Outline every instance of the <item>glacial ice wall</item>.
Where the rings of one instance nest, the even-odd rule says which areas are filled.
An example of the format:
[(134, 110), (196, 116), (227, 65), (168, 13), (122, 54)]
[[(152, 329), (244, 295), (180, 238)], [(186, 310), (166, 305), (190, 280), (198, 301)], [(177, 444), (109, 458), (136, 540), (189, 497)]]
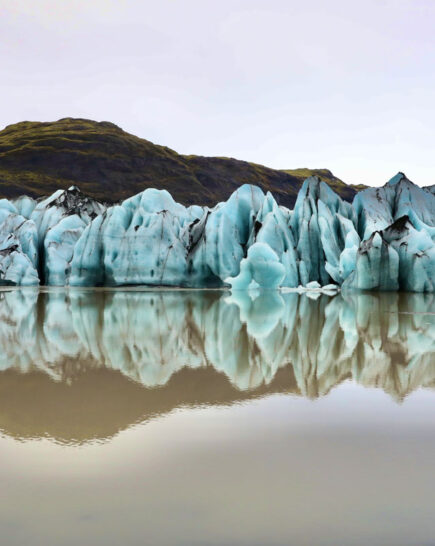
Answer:
[(57, 192), (45, 200), (37, 202), (25, 196), (12, 201), (0, 200), (0, 283), (6, 285), (101, 286), (139, 285), (185, 287), (218, 287), (230, 285), (234, 289), (275, 288), (293, 288), (318, 283), (323, 286), (331, 284), (358, 290), (398, 290), (433, 293), (435, 274), (435, 195), (432, 188), (420, 188), (407, 179), (403, 173), (399, 173), (382, 188), (369, 188), (357, 194), (352, 205), (344, 201), (325, 183), (315, 176), (304, 181), (293, 211), (278, 205), (272, 195), (255, 186), (243, 185), (225, 202), (219, 203), (213, 208), (197, 206), (186, 207), (175, 202), (166, 190), (149, 189), (114, 206), (108, 207), (85, 196), (75, 187)]

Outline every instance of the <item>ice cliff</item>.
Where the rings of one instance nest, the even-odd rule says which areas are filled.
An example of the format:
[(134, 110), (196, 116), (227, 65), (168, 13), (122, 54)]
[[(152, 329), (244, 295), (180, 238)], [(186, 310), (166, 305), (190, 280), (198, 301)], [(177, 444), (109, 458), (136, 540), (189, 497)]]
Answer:
[(108, 207), (85, 196), (75, 187), (58, 191), (46, 199), (37, 202), (27, 197), (12, 200), (0, 199), (0, 283), (9, 285), (102, 286), (143, 285), (189, 287), (217, 287), (229, 285), (234, 289), (269, 288), (292, 288), (318, 283), (322, 285), (337, 284), (345, 289), (370, 290), (401, 290), (433, 293), (435, 274), (435, 195), (433, 188), (420, 188), (407, 179), (403, 173), (399, 173), (382, 188), (369, 188), (357, 194), (352, 205), (344, 201), (316, 176), (304, 181), (293, 211), (279, 206), (271, 194), (265, 195), (257, 186), (243, 185), (225, 202), (219, 203), (213, 208), (197, 206), (186, 207), (175, 202), (166, 190), (149, 189), (114, 206)]

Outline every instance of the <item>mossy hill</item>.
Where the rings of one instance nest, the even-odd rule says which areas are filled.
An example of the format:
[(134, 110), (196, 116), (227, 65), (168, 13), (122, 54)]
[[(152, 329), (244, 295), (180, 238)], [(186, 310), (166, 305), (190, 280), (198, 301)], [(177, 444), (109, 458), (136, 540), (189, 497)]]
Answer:
[(105, 202), (117, 202), (150, 187), (168, 190), (176, 201), (186, 204), (198, 204), (213, 205), (228, 198), (231, 193), (243, 183), (257, 184), (265, 191), (271, 191), (282, 205), (292, 207), (303, 180), (312, 174), (316, 174), (331, 185), (343, 198), (350, 201), (359, 188), (347, 185), (325, 169), (274, 170), (263, 166), (230, 158), (181, 155), (170, 149), (129, 134), (110, 122), (98, 122), (82, 119), (65, 118), (55, 122), (21, 122), (7, 127), (0, 132), (0, 197), (13, 197), (26, 194), (36, 197), (46, 196), (58, 189), (76, 185), (88, 195)]

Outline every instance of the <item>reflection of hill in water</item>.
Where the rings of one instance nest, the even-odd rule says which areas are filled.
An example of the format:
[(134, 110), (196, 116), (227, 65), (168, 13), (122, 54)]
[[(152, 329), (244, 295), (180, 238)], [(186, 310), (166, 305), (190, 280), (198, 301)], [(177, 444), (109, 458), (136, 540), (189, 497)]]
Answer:
[(31, 372), (23, 375), (11, 370), (4, 372), (0, 378), (0, 430), (10, 436), (23, 439), (46, 437), (54, 438), (61, 443), (82, 443), (92, 440), (102, 440), (110, 437), (134, 424), (168, 413), (177, 407), (207, 405), (226, 405), (263, 396), (269, 393), (286, 392), (295, 388), (294, 380), (288, 372), (280, 371), (270, 385), (260, 387), (254, 391), (239, 391), (234, 389), (225, 377), (208, 367), (195, 370), (184, 368), (172, 376), (164, 388), (145, 389), (139, 384), (129, 380), (118, 372), (103, 367), (78, 375), (71, 384), (52, 381), (47, 375), (36, 372)]
[(0, 293), (0, 370), (0, 427), (5, 433), (19, 437), (51, 436), (63, 441), (81, 441), (108, 437), (136, 422), (167, 412), (180, 405), (225, 404), (274, 392), (291, 392), (312, 398), (326, 394), (336, 385), (349, 378), (363, 385), (382, 388), (398, 401), (418, 387), (435, 387), (435, 321), (433, 296), (414, 294), (349, 295), (315, 300), (293, 294), (264, 293), (253, 300), (247, 295), (198, 292), (77, 291), (41, 293), (33, 290), (12, 290)]

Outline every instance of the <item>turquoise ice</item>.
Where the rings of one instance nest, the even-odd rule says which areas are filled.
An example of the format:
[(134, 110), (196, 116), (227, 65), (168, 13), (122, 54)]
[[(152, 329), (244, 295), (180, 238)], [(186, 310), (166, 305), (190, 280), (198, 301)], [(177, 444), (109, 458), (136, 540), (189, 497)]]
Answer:
[(0, 283), (20, 285), (46, 284), (56, 286), (114, 286), (137, 285), (179, 287), (231, 287), (238, 290), (269, 289), (296, 289), (335, 285), (345, 290), (397, 290), (433, 293), (435, 273), (435, 192), (433, 187), (421, 188), (409, 181), (403, 173), (399, 173), (382, 188), (369, 188), (357, 194), (352, 205), (346, 202), (316, 176), (307, 179), (300, 190), (293, 210), (280, 206), (271, 194), (251, 185), (243, 185), (226, 200), (212, 208), (197, 205), (188, 207), (176, 202), (167, 191), (148, 189), (118, 204), (109, 207), (83, 195), (77, 187), (59, 191), (39, 202), (25, 196), (12, 200), (0, 199)]

